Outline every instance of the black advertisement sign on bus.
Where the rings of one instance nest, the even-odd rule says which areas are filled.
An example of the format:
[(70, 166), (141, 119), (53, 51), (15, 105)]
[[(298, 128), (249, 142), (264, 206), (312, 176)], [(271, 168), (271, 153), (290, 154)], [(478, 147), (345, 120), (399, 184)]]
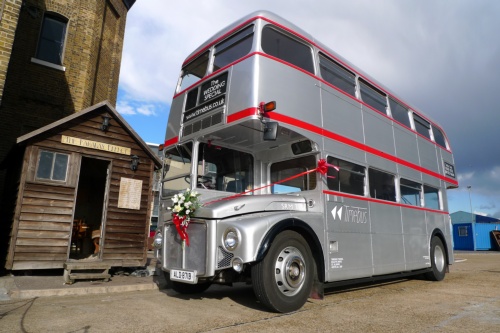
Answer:
[(202, 85), (200, 90), (198, 104), (202, 104), (210, 100), (218, 97), (226, 93), (228, 76), (227, 71), (221, 75), (215, 78), (209, 80)]
[(184, 123), (194, 119), (207, 113), (215, 109), (224, 105), (225, 103), (225, 94), (221, 97), (216, 99), (189, 111), (184, 114), (184, 119), (183, 121)]
[(456, 178), (455, 173), (454, 167), (453, 165), (446, 162), (444, 162), (444, 171), (445, 175), (454, 178)]

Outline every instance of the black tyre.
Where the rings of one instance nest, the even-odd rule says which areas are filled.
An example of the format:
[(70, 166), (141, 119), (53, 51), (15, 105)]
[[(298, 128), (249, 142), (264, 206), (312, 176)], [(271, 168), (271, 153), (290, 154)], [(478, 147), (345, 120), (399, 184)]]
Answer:
[(201, 293), (207, 290), (211, 285), (211, 283), (205, 282), (206, 283), (191, 284), (174, 281), (172, 281), (171, 282), (169, 273), (165, 272), (163, 272), (166, 279), (169, 287), (175, 291), (181, 294), (194, 294)]
[(293, 231), (284, 231), (274, 239), (266, 255), (263, 260), (255, 264), (252, 268), (252, 280), (254, 292), (259, 301), (265, 306), (273, 311), (285, 313), (297, 310), (301, 308), (307, 300), (310, 294), (313, 282), (314, 266), (311, 252), (307, 243), (301, 235)]
[(425, 278), (432, 281), (440, 281), (444, 279), (446, 271), (447, 265), (447, 257), (446, 250), (440, 238), (436, 236), (431, 238), (430, 249), (431, 271), (425, 274)]

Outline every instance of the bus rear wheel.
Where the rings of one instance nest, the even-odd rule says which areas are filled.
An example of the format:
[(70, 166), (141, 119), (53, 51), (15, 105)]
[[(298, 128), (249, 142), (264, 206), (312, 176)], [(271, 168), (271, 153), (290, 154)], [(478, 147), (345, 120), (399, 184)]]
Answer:
[(272, 243), (268, 252), (263, 260), (252, 266), (252, 282), (255, 295), (262, 304), (273, 311), (284, 313), (294, 311), (299, 309), (304, 305), (308, 298), (312, 287), (314, 270), (313, 269), (313, 261), (311, 252), (307, 243), (303, 237), (294, 231), (284, 231), (276, 237)]
[(434, 235), (431, 240), (430, 247), (431, 271), (425, 274), (425, 278), (432, 281), (440, 281), (444, 279), (446, 271), (447, 263), (447, 258), (446, 251), (442, 242), (440, 238)]

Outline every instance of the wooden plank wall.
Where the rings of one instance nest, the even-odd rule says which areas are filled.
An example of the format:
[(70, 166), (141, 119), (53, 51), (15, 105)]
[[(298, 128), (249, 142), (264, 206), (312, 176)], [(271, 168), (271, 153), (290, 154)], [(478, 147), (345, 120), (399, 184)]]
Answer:
[(42, 184), (26, 183), (24, 190), (24, 195), (20, 212), (14, 258), (14, 269), (59, 268), (66, 261), (71, 234), (74, 196), (75, 188)]
[[(143, 266), (146, 262), (147, 237), (149, 233), (150, 200), (152, 200), (152, 184), (154, 164), (142, 147), (112, 118), (107, 133), (100, 130), (102, 119), (101, 113), (90, 113), (63, 125), (65, 129), (58, 128), (57, 132), (43, 133), (37, 137), (39, 141), (31, 143), (43, 149), (47, 148), (61, 152), (78, 153), (72, 156), (98, 157), (109, 160), (112, 166), (109, 190), (108, 205), (104, 207), (107, 214), (105, 224), (104, 242), (102, 250), (102, 259), (114, 266)], [(61, 267), (68, 257), (73, 215), (76, 194), (75, 187), (78, 182), (79, 163), (71, 169), (67, 186), (53, 186), (37, 183), (34, 177), (36, 158), (32, 158), (24, 186), (24, 197), (17, 203), (22, 205), (16, 209), (18, 221), (18, 231), (15, 243), (12, 269), (53, 268)], [(131, 156), (81, 147), (62, 144), (60, 135), (64, 135), (131, 148), (131, 154), (139, 156), (140, 163), (136, 172), (130, 170)], [(141, 202), (139, 210), (117, 208), (121, 177), (142, 180)]]

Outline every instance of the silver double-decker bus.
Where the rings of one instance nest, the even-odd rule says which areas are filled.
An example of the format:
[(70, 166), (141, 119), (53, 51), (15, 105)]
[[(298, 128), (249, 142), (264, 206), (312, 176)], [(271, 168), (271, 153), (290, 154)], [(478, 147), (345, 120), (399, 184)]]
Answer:
[[(272, 311), (287, 312), (298, 310), (310, 297), (322, 298), (324, 288), (347, 283), (354, 283), (420, 274), (431, 280), (442, 280), (453, 261), (451, 228), (446, 189), (458, 187), (452, 151), (443, 129), (426, 115), (411, 106), (303, 30), (273, 13), (261, 10), (245, 17), (219, 32), (194, 51), (184, 62), (173, 99), (166, 131), (159, 225), (154, 241), (157, 257), (172, 288), (179, 293), (200, 293), (215, 283), (251, 282), (258, 301)], [(172, 219), (172, 198), (187, 188), (198, 192), (202, 205), (191, 219), (187, 230), (189, 246), (185, 244)]]

